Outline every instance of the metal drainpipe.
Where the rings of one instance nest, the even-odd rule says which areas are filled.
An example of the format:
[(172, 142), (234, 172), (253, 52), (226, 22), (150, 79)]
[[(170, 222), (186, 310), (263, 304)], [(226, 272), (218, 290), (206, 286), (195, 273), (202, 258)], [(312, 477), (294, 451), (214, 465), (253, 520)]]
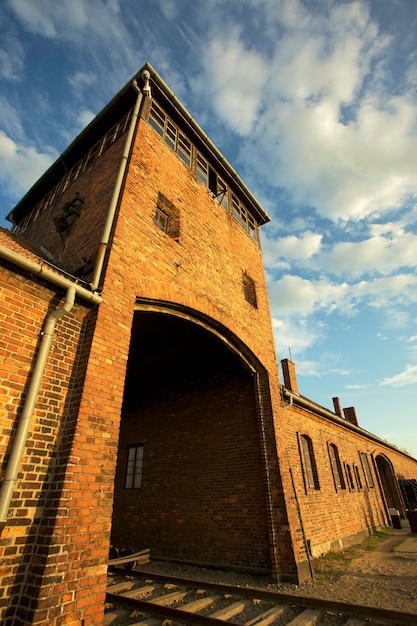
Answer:
[(136, 80), (131, 81), (134, 89), (138, 94), (132, 116), (123, 152), (116, 182), (113, 192), (108, 211), (104, 228), (98, 250), (91, 285), (92, 292), (98, 289), (105, 257), (114, 221), (117, 206), (131, 148), (141, 105), (144, 93), (147, 97), (151, 97), (150, 84), (149, 86), (150, 74), (146, 69), (142, 74), (145, 85), (142, 92), (138, 86)]
[(19, 422), (0, 492), (0, 523), (6, 522), (11, 500), (18, 477), (20, 466), (24, 452), (34, 409), (36, 403), (50, 348), (54, 331), (57, 321), (72, 310), (75, 300), (76, 288), (72, 286), (67, 289), (64, 304), (47, 317), (41, 337), (39, 349)]

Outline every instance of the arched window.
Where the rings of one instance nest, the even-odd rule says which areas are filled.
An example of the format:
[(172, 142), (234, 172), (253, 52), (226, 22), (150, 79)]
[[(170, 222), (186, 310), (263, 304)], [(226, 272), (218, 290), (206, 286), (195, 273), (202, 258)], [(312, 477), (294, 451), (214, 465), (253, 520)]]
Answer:
[(302, 435), (299, 437), (300, 451), (305, 485), (306, 489), (313, 489), (317, 490), (320, 489), (316, 464), (312, 440), (308, 435)]
[(331, 467), (334, 481), (336, 489), (346, 489), (346, 486), (342, 471), (337, 445), (333, 444), (329, 444), (328, 447)]

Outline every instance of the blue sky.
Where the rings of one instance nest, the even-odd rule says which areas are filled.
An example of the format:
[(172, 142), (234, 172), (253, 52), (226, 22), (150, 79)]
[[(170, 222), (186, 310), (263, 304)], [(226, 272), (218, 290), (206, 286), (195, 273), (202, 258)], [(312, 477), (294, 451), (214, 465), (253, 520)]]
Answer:
[(326, 0), (25, 0), (2, 0), (0, 8), (0, 224), (9, 227), (5, 217), (19, 199), (70, 142), (147, 60), (152, 64), (238, 172), (273, 219), (263, 230), (262, 241), (278, 358), (291, 357), (296, 362), (300, 392), (332, 410), (332, 397), (339, 396), (343, 407), (356, 406), (360, 426), (417, 456), (417, 275), (417, 2), (413, 0), (378, 0), (351, 2)]

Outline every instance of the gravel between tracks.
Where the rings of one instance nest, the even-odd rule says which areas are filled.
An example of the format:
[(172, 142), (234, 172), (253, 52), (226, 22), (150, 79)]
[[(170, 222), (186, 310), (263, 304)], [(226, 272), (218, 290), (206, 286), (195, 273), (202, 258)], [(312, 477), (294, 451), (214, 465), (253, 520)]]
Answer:
[[(417, 622), (417, 535), (411, 535), (407, 522), (402, 522), (405, 527), (400, 530), (390, 529), (340, 553), (332, 553), (320, 559), (314, 566), (315, 579), (299, 585), (277, 584), (267, 577), (243, 575), (236, 573), (152, 560), (149, 564), (138, 567), (141, 571), (161, 573), (204, 581), (260, 588), (279, 592), (290, 593), (323, 599), (415, 613)], [(411, 544), (410, 551), (403, 550)]]

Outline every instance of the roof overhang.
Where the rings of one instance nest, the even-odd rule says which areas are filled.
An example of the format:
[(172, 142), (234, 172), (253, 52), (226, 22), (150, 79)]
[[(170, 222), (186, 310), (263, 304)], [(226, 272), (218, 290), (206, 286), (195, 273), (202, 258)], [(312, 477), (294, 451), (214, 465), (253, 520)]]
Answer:
[(270, 222), (270, 218), (230, 164), (156, 71), (150, 64), (146, 63), (137, 73), (113, 98), (75, 139), (25, 195), (6, 217), (12, 224), (18, 224), (27, 214), (64, 175), (106, 131), (124, 112), (134, 105), (137, 95), (132, 83), (136, 80), (139, 86), (143, 83), (142, 74), (146, 70), (151, 74), (151, 87), (156, 87), (159, 96), (167, 102), (169, 106), (191, 131), (193, 135), (190, 139), (197, 138), (205, 147), (227, 175), (247, 206), (253, 213), (260, 225)]

